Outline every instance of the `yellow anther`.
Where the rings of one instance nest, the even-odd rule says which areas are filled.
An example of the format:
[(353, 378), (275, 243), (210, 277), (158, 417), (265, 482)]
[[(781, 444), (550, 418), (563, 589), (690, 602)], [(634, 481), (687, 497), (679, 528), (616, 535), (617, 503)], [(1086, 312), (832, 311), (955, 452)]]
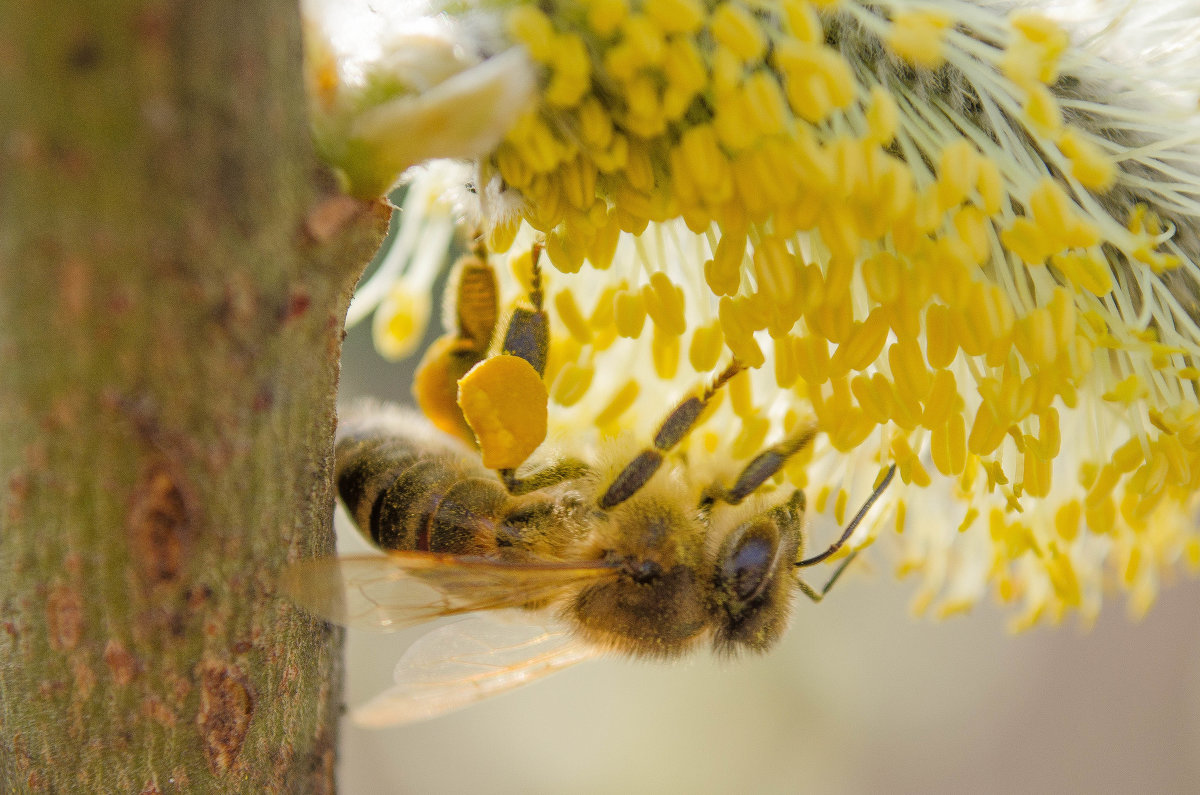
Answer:
[(606, 433), (612, 430), (616, 422), (624, 412), (628, 410), (634, 403), (639, 393), (639, 386), (637, 382), (631, 379), (624, 384), (613, 396), (607, 405), (596, 415), (595, 423), (600, 430)]
[(796, 39), (804, 43), (813, 44), (820, 44), (824, 39), (824, 31), (819, 18), (809, 3), (804, 0), (783, 0), (782, 5), (786, 22), (786, 30)]
[(1035, 129), (1047, 136), (1052, 138), (1057, 136), (1061, 131), (1063, 126), (1062, 112), (1056, 99), (1050, 90), (1045, 85), (1037, 84), (1029, 87), (1025, 107), (1026, 113)]
[(663, 380), (672, 379), (677, 372), (680, 356), (681, 345), (679, 336), (663, 331), (661, 326), (656, 325), (653, 332), (651, 346), (651, 352), (656, 374)]
[(620, 238), (620, 228), (616, 214), (610, 211), (606, 213), (605, 222), (597, 228), (595, 237), (587, 250), (587, 258), (594, 269), (601, 270), (607, 270), (612, 263)]
[(938, 368), (948, 367), (957, 355), (958, 345), (954, 332), (954, 323), (950, 308), (941, 304), (931, 304), (926, 311), (925, 335), (926, 349), (926, 357), (931, 367)]
[(869, 135), (871, 141), (885, 145), (889, 144), (895, 136), (898, 124), (899, 112), (891, 93), (881, 86), (874, 86), (870, 92), (866, 115)]
[(964, 471), (967, 458), (967, 447), (965, 421), (961, 413), (956, 412), (951, 414), (946, 422), (931, 429), (930, 443), (933, 462), (938, 471), (947, 476), (956, 476)]
[(1082, 185), (1096, 192), (1103, 192), (1110, 188), (1114, 180), (1116, 171), (1114, 161), (1095, 143), (1076, 130), (1068, 129), (1059, 138), (1057, 142), (1060, 150), (1071, 162), (1071, 173)]
[(642, 288), (643, 302), (647, 312), (656, 328), (667, 334), (677, 336), (685, 332), (687, 325), (683, 290), (672, 282), (668, 276), (660, 270), (650, 276), (650, 283)]
[(995, 162), (989, 158), (979, 158), (978, 163), (978, 174), (976, 185), (980, 200), (980, 207), (989, 217), (1000, 213), (1005, 195), (1004, 180)]
[(970, 142), (964, 139), (957, 139), (942, 149), (938, 170), (938, 187), (940, 207), (944, 210), (955, 208), (967, 198), (972, 188), (978, 182), (980, 157)]
[(715, 40), (725, 46), (745, 63), (760, 58), (765, 49), (766, 42), (758, 23), (752, 14), (745, 8), (732, 2), (725, 2), (718, 6), (710, 15), (709, 26)]
[(831, 365), (827, 342), (821, 337), (814, 335), (798, 338), (796, 345), (796, 365), (800, 376), (808, 385), (815, 387), (829, 380)]
[(861, 371), (874, 363), (882, 351), (889, 332), (887, 311), (877, 308), (868, 315), (867, 319), (860, 323), (856, 323), (845, 342), (838, 346), (830, 362), (830, 373), (836, 377), (851, 371)]
[(396, 360), (406, 357), (415, 352), (427, 328), (430, 312), (430, 299), (424, 291), (414, 290), (410, 284), (404, 281), (397, 281), (373, 315), (372, 331), (375, 348), (385, 359)]
[(638, 338), (642, 331), (646, 315), (645, 302), (641, 291), (620, 290), (615, 296), (614, 319), (618, 334), (623, 337), (632, 338)]
[(723, 349), (723, 337), (719, 323), (715, 321), (697, 327), (694, 331), (688, 352), (689, 363), (696, 372), (706, 372), (715, 367)]
[(736, 414), (741, 417), (753, 416), (759, 412), (753, 402), (751, 377), (749, 371), (741, 371), (729, 381), (726, 388), (730, 396), (731, 406)]
[(562, 289), (554, 297), (555, 309), (557, 316), (572, 336), (582, 344), (589, 344), (592, 339), (592, 329), (583, 315), (576, 301), (573, 293), (568, 289)]
[(952, 24), (952, 19), (944, 13), (931, 10), (920, 10), (916, 11), (900, 11), (896, 13), (887, 38), (888, 45), (894, 52), (917, 66), (932, 69), (941, 65), (943, 61), (942, 49), (946, 29)]
[(665, 52), (665, 41), (662, 29), (650, 18), (641, 14), (631, 14), (622, 25), (625, 45), (629, 47), (635, 64), (639, 66), (657, 66), (662, 63)]
[(587, 11), (587, 23), (597, 36), (606, 37), (615, 32), (625, 20), (629, 12), (628, 0), (589, 0)]
[(555, 269), (567, 274), (577, 273), (582, 267), (586, 252), (577, 237), (570, 237), (557, 230), (546, 236), (545, 254), (550, 263)]
[(699, 29), (704, 20), (705, 6), (698, 0), (647, 0), (643, 7), (643, 12), (658, 25), (663, 32), (668, 34), (691, 33)]
[(471, 369), (459, 382), (458, 402), (465, 418), (478, 440), (484, 466), (494, 469), (516, 468), (540, 445), (547, 433), (548, 395), (545, 385), (538, 374), (526, 360), (513, 355), (497, 355), (484, 360)]
[(548, 63), (555, 53), (556, 34), (553, 24), (548, 16), (534, 5), (523, 4), (511, 7), (505, 18), (505, 24), (511, 37), (525, 45), (532, 58), (543, 63)]
[(911, 402), (924, 401), (928, 395), (933, 385), (933, 377), (927, 368), (917, 339), (913, 337), (905, 337), (891, 345), (888, 352), (888, 359), (897, 391), (903, 400)]
[(582, 39), (575, 35), (564, 34), (557, 37), (554, 46), (552, 75), (543, 95), (547, 105), (564, 108), (575, 107), (591, 88), (590, 72), (591, 64), (586, 47)]
[(1128, 404), (1143, 399), (1149, 395), (1149, 389), (1138, 375), (1134, 374), (1129, 376), (1103, 395), (1103, 399), (1117, 403)]
[(790, 120), (785, 97), (775, 76), (765, 69), (760, 69), (745, 79), (744, 94), (751, 117), (759, 134), (764, 135), (783, 134)]
[(586, 395), (594, 376), (594, 367), (590, 365), (580, 365), (573, 362), (568, 362), (563, 366), (554, 382), (552, 393), (555, 402), (560, 406), (567, 407), (574, 405)]

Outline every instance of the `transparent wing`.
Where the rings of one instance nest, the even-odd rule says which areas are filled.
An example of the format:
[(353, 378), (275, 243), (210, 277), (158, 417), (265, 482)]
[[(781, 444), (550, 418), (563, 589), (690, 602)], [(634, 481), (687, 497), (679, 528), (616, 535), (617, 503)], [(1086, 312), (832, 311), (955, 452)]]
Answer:
[(352, 720), (365, 727), (382, 728), (433, 718), (542, 678), (577, 663), (600, 656), (603, 652), (574, 638), (565, 626), (557, 623), (503, 622), (488, 614), (471, 617), (433, 630), (416, 641), (401, 658), (395, 670), (395, 686), (353, 711)]
[(419, 552), (391, 552), (385, 555), (314, 559), (293, 564), (285, 572), (281, 582), (286, 593), (299, 605), (329, 620), (349, 627), (391, 631), (439, 617), (477, 611), (547, 604), (572, 587), (615, 576), (617, 570), (611, 565), (598, 562), (573, 563), (499, 561), (487, 558)]

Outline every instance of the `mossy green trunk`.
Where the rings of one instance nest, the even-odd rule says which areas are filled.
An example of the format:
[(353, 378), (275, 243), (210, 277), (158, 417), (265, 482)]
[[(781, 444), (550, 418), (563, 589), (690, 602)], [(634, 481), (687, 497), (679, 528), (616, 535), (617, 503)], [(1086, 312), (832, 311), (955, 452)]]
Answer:
[(387, 209), (338, 198), (321, 178), (307, 139), (300, 71), (300, 22), (295, 3), (251, 0), (184, 3), (126, 0), (86, 4), (18, 0), (0, 4), (0, 548), (0, 792), (306, 792), (332, 789), (340, 683), (340, 637), (279, 597), (275, 578), (287, 560), (332, 550), (330, 474), (335, 395), (344, 311), (356, 276), (381, 237)]

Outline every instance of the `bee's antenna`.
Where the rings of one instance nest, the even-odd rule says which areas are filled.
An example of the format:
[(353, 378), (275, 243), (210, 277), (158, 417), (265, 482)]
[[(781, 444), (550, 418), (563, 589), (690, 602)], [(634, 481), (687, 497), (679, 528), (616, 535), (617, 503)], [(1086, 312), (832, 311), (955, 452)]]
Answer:
[(890, 483), (896, 471), (896, 467), (894, 463), (888, 470), (882, 481), (878, 485), (846, 527), (841, 537), (825, 551), (813, 557), (796, 562), (796, 567), (805, 567), (824, 561), (839, 550), (852, 534), (870, 509)]

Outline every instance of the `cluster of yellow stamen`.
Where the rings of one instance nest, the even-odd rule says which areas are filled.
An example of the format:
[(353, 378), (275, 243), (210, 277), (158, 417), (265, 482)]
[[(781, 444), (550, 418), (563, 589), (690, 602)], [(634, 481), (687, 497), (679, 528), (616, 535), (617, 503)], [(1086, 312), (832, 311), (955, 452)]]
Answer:
[[(1057, 23), (1028, 11), (1006, 16), (963, 2), (933, 12), (901, 4), (783, 0), (549, 0), (514, 4), (504, 13), (508, 33), (543, 71), (539, 105), (519, 119), (481, 168), (481, 183), (497, 177), (524, 201), (520, 215), (495, 219), (488, 243), (496, 254), (512, 250), (516, 286), (529, 279), (525, 243), (536, 231), (559, 275), (548, 280), (547, 303), (556, 329), (547, 373), (554, 425), (590, 419), (601, 434), (653, 424), (670, 405), (628, 366), (639, 359), (665, 384), (698, 384), (730, 355), (754, 369), (729, 384), (730, 433), (707, 426), (695, 434), (704, 446), (747, 457), (810, 414), (835, 456), (803, 457), (786, 469), (789, 481), (817, 489), (811, 504), (844, 516), (850, 488), (894, 461), (907, 488), (891, 500), (904, 548), (901, 570), (925, 572), (918, 604), (948, 614), (972, 605), (989, 582), (1002, 600), (1023, 604), (1023, 624), (1077, 609), (1094, 614), (1102, 588), (1114, 582), (1132, 592), (1138, 609), (1149, 605), (1162, 574), (1183, 559), (1200, 568), (1200, 539), (1192, 521), (1200, 479), (1197, 300), (1174, 295), (1165, 276), (1197, 264), (1172, 238), (1176, 220), (1158, 217), (1173, 205), (1120, 167), (1119, 148), (1080, 121), (1096, 110), (1062, 99), (1056, 81), (1081, 58)], [(972, 540), (984, 539), (980, 576), (957, 583), (953, 560)], [(946, 529), (921, 535), (908, 529), (927, 523)], [(932, 508), (932, 495), (957, 509)]]

